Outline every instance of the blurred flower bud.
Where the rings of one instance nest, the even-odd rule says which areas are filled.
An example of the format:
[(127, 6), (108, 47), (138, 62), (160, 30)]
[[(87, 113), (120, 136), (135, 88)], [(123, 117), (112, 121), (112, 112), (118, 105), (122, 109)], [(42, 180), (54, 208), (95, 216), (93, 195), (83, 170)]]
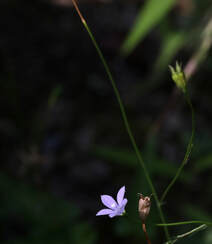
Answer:
[(169, 66), (171, 72), (172, 78), (172, 79), (175, 83), (177, 87), (185, 93), (186, 91), (186, 78), (181, 66), (178, 62), (176, 62), (176, 66), (175, 69), (171, 66)]
[(151, 201), (150, 197), (146, 196), (145, 198), (142, 194), (139, 193), (139, 202), (138, 207), (139, 215), (143, 223), (144, 222), (145, 222), (147, 217), (148, 217), (150, 210), (151, 205)]

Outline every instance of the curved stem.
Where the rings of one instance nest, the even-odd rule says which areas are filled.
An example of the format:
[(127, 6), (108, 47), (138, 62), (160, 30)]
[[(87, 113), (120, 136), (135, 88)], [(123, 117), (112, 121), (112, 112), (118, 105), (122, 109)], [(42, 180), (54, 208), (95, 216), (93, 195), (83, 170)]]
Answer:
[[(81, 13), (75, 0), (72, 0), (74, 6), (82, 22), (90, 37), (95, 48), (104, 67), (112, 86), (117, 100), (120, 107), (122, 117), (128, 134), (133, 147), (137, 156), (138, 160), (144, 171), (145, 176), (152, 192), (154, 195), (158, 210), (162, 223), (165, 223), (165, 220), (157, 194), (151, 179), (148, 172), (136, 143), (129, 124), (125, 110), (124, 106), (121, 99), (120, 95), (113, 77), (108, 65), (96, 41), (90, 29)], [(165, 225), (164, 229), (167, 240), (170, 240), (168, 229)]]
[(194, 111), (190, 98), (186, 89), (185, 96), (187, 103), (188, 104), (191, 111), (192, 121), (192, 130), (191, 134), (187, 148), (184, 158), (180, 166), (177, 171), (175, 176), (167, 187), (162, 195), (161, 199), (160, 200), (161, 204), (163, 202), (167, 194), (176, 181), (177, 179), (180, 175), (184, 167), (188, 161), (193, 146), (193, 142), (195, 130), (195, 126)]

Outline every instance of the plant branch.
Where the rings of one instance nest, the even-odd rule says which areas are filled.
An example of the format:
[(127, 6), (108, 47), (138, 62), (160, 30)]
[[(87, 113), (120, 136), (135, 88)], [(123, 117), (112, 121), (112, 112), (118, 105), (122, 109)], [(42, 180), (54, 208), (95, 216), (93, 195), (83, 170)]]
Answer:
[(195, 130), (195, 125), (194, 110), (189, 96), (187, 91), (186, 89), (185, 96), (187, 103), (188, 104), (191, 111), (192, 121), (192, 130), (188, 145), (186, 151), (185, 155), (183, 160), (174, 177), (170, 183), (167, 187), (162, 195), (161, 200), (160, 198), (161, 203), (163, 202), (167, 194), (176, 181), (180, 175), (184, 167), (188, 161), (189, 157), (190, 156), (193, 145), (194, 136)]
[(204, 224), (202, 225), (201, 225), (185, 233), (178, 235), (173, 239), (172, 238), (171, 242), (169, 241), (164, 244), (169, 244), (177, 242), (178, 240), (185, 237), (200, 231), (205, 229), (208, 227), (206, 226), (208, 225)]

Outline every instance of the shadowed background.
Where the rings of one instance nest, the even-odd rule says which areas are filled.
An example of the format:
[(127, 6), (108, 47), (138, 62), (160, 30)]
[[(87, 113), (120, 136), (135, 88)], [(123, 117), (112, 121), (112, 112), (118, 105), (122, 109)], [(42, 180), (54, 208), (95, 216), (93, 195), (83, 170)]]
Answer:
[[(137, 212), (137, 191), (147, 195), (151, 194), (142, 169), (137, 161), (124, 126), (115, 96), (102, 64), (70, 1), (60, 0), (45, 0), (29, 1), (1, 0), (0, 5), (0, 147), (1, 157), (0, 190), (0, 241), (5, 244), (34, 243), (81, 243), (85, 244), (108, 243), (145, 243)], [(124, 102), (132, 129), (152, 179), (160, 196), (174, 176), (184, 156), (191, 131), (191, 118), (189, 109), (182, 95), (173, 93), (174, 86), (167, 66), (178, 60), (185, 65), (190, 76), (189, 90), (196, 113), (196, 135), (192, 155), (182, 174), (165, 199), (163, 207), (167, 222), (174, 222), (194, 219), (199, 220), (212, 221), (211, 208), (212, 137), (211, 124), (211, 77), (212, 59), (211, 55), (212, 27), (211, 2), (198, 0), (164, 1), (164, 6), (156, 1), (108, 1), (80, 0), (79, 5), (109, 64)], [(126, 209), (130, 218), (121, 217), (112, 219), (94, 216), (102, 207), (99, 195), (106, 194), (115, 196), (119, 188), (125, 184), (128, 201)], [(165, 239), (163, 229), (154, 225), (160, 221), (154, 200), (147, 224), (147, 230), (153, 243), (163, 243)], [(210, 228), (183, 239), (181, 243), (211, 243), (212, 232)], [(193, 225), (170, 227), (171, 237), (193, 229)]]

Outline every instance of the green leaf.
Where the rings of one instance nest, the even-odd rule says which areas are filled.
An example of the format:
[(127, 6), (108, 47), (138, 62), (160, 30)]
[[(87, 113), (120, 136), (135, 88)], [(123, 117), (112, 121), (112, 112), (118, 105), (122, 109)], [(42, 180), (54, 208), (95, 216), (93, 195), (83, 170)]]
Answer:
[[(113, 163), (119, 164), (128, 168), (135, 169), (138, 164), (138, 161), (135, 153), (131, 152), (127, 150), (110, 148), (111, 147), (99, 147), (101, 146), (93, 148), (93, 152), (94, 154), (109, 161)], [(147, 166), (151, 174), (156, 174), (168, 179), (173, 178), (178, 168), (179, 167), (171, 162), (163, 160), (158, 158), (156, 154), (154, 156), (152, 152), (152, 157), (151, 162), (149, 162)], [(183, 171), (179, 177), (179, 180), (184, 183), (189, 183), (192, 179), (192, 174)], [(150, 153), (145, 151), (142, 153), (145, 155)], [(146, 149), (149, 150), (149, 148)], [(148, 161), (150, 160), (145, 160)]]
[(164, 0), (159, 2), (158, 0), (148, 0), (145, 5), (140, 11), (135, 21), (135, 23), (123, 44), (121, 48), (121, 52), (126, 56), (130, 54), (136, 46), (140, 40), (141, 41), (152, 29), (152, 28), (156, 26), (161, 20), (172, 8), (175, 3), (175, 0)]
[(159, 56), (157, 60), (155, 65), (155, 69), (156, 71), (160, 71), (165, 68), (167, 68), (168, 64), (172, 62), (171, 61), (177, 52), (183, 45), (185, 42), (186, 38), (186, 34), (183, 32), (175, 32), (173, 33), (168, 34), (170, 35), (166, 35), (164, 40), (163, 41)]

